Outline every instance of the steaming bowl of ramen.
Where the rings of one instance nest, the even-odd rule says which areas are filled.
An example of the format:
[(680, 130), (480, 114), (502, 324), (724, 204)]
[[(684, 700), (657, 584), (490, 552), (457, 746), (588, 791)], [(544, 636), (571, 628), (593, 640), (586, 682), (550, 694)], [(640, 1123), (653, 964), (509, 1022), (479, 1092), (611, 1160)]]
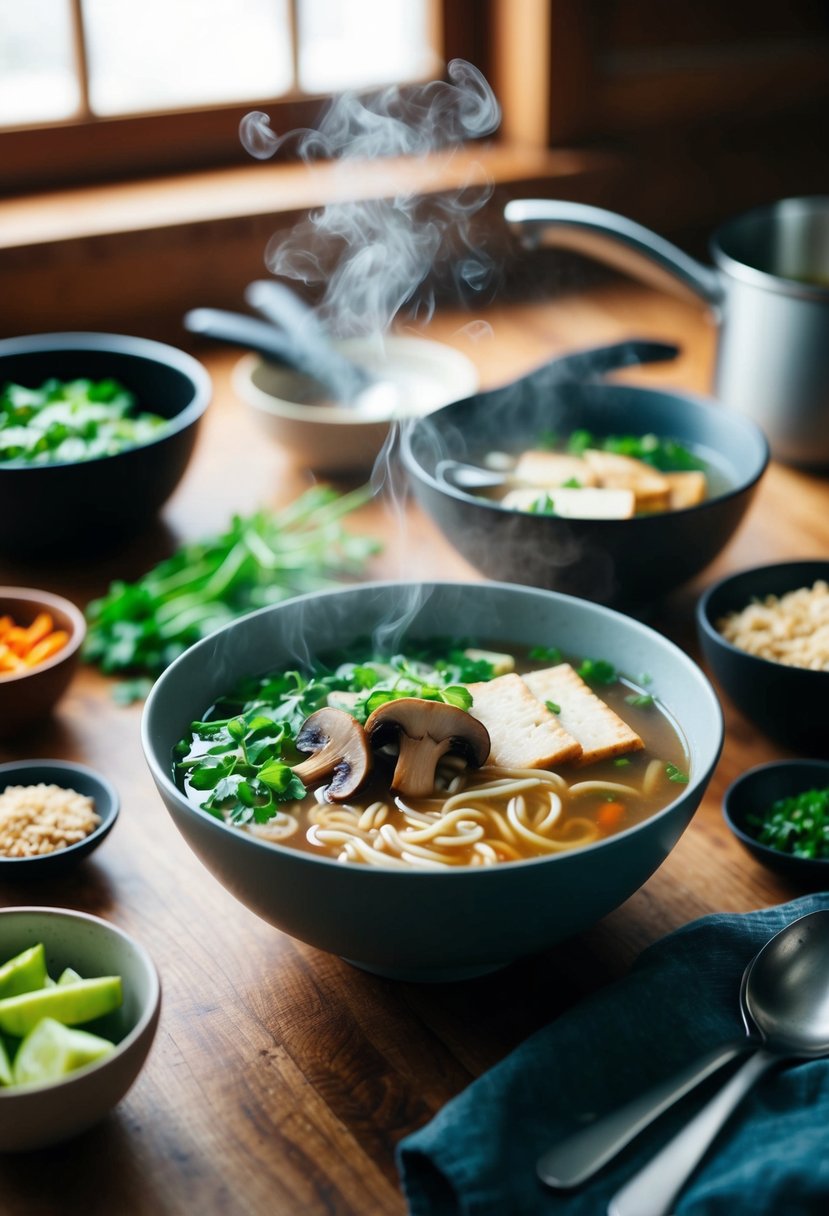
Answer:
[(319, 473), (329, 474), (366, 472), (371, 469), (388, 435), (393, 418), (420, 416), (475, 391), (479, 381), (473, 362), (456, 349), (430, 340), (400, 335), (374, 339), (354, 338), (334, 343), (336, 349), (393, 387), (384, 397), (387, 406), (378, 410), (370, 400), (366, 409), (358, 402), (351, 406), (331, 403), (322, 387), (310, 377), (252, 354), (244, 356), (234, 369), (233, 384), (237, 396), (251, 408), (264, 431), (290, 454), (297, 463)]
[(740, 524), (768, 463), (768, 445), (760, 429), (745, 417), (694, 394), (598, 382), (596, 376), (621, 367), (672, 357), (677, 349), (660, 343), (632, 341), (558, 358), (505, 388), (474, 395), (405, 425), (400, 450), (416, 498), (462, 555), (487, 577), (542, 587), (617, 605), (637, 604), (667, 593), (695, 576), (719, 554)]
[[(636, 892), (671, 851), (702, 798), (722, 746), (722, 717), (712, 687), (691, 659), (661, 634), (604, 606), (537, 589), (494, 583), (377, 583), (312, 594), (252, 613), (192, 647), (162, 674), (147, 701), (142, 723), (143, 748), (156, 786), (179, 832), (218, 881), (253, 912), (291, 936), (385, 976), (410, 980), (457, 980), (485, 973), (552, 946), (595, 923)], [(322, 661), (334, 644), (347, 661)]]

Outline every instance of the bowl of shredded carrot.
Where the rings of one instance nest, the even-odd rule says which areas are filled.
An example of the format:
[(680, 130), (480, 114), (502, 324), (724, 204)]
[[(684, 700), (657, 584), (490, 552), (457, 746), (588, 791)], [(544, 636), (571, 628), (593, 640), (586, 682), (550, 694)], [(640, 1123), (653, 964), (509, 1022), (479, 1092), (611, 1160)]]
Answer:
[(0, 587), (0, 737), (6, 738), (24, 731), (48, 715), (67, 688), (75, 671), (86, 630), (85, 619), (80, 609), (69, 600), (46, 591), (15, 587)]

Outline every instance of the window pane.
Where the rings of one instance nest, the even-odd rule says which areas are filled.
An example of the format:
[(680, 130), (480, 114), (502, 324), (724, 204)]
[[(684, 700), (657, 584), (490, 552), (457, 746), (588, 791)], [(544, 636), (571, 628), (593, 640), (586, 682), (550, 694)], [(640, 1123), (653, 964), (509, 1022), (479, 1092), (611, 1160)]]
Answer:
[(431, 0), (320, 0), (298, 0), (298, 14), (300, 87), (307, 92), (326, 92), (343, 88), (370, 86), (421, 78), (430, 74), (436, 66), (435, 50), (430, 41)]
[(23, 3), (5, 0), (0, 8), (0, 126), (65, 118), (77, 112), (80, 101), (80, 92), (75, 72), (69, 0), (27, 0)]
[(87, 39), (90, 102), (93, 112), (106, 115), (226, 102), (279, 95), (292, 87), (292, 72), (288, 0), (82, 0)]

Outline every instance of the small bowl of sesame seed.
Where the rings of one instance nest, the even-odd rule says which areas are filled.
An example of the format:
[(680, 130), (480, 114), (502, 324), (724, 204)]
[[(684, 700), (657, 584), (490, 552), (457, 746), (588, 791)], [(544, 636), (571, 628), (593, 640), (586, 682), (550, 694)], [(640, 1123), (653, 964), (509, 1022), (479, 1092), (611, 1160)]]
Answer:
[(119, 812), (119, 799), (116, 790), (106, 778), (88, 767), (67, 761), (33, 760), (0, 764), (0, 881), (54, 876), (71, 868), (95, 849), (111, 831)]

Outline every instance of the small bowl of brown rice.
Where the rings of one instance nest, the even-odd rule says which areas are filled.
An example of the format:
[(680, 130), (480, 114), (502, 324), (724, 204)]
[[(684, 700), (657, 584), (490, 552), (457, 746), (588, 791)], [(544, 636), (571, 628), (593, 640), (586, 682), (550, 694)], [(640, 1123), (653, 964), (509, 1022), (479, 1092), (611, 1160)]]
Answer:
[(728, 576), (708, 588), (697, 605), (697, 626), (702, 653), (719, 686), (744, 716), (769, 737), (792, 750), (818, 757), (829, 757), (829, 561), (802, 560), (757, 567)]
[(119, 800), (116, 790), (102, 775), (83, 765), (58, 760), (34, 760), (0, 764), (0, 881), (52, 877), (72, 867), (97, 848), (113, 827), (119, 811)]

